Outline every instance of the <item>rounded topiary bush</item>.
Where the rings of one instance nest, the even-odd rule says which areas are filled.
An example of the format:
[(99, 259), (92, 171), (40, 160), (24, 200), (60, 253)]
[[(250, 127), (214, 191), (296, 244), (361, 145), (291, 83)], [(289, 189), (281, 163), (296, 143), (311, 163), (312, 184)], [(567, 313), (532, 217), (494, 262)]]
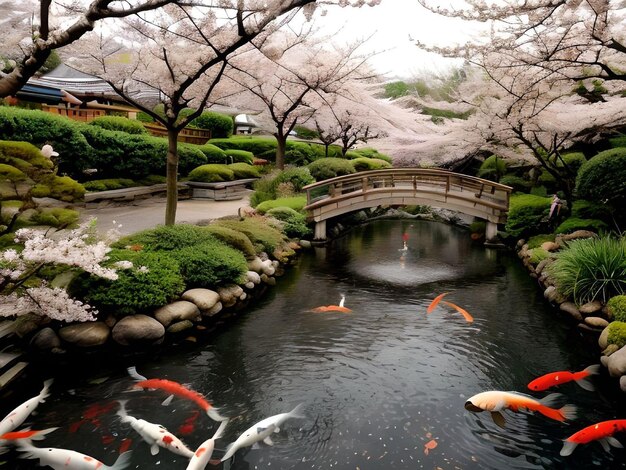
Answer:
[(608, 336), (607, 340), (608, 344), (613, 344), (620, 348), (624, 347), (626, 344), (626, 322), (618, 321), (614, 321), (609, 324), (608, 329)]
[(198, 147), (199, 150), (203, 152), (207, 159), (207, 163), (218, 163), (222, 164), (226, 163), (227, 159), (226, 154), (222, 149), (216, 146), (209, 143), (205, 143), (204, 145)]
[(547, 219), (551, 202), (551, 198), (544, 197), (527, 194), (513, 194), (510, 199), (509, 212), (505, 229), (511, 236), (518, 237), (540, 232), (543, 224)]
[(600, 233), (608, 229), (608, 225), (604, 221), (595, 219), (582, 219), (574, 217), (570, 217), (565, 220), (556, 228), (555, 233), (562, 234), (572, 233), (578, 230), (588, 230), (596, 233)]
[(233, 127), (234, 125), (233, 120), (230, 116), (210, 111), (205, 111), (191, 122), (191, 126), (192, 126), (204, 129), (210, 129), (212, 138), (228, 138), (233, 132)]
[(360, 157), (352, 160), (351, 161), (354, 167), (357, 172), (362, 171), (374, 170), (391, 168), (393, 166), (384, 160), (380, 159), (364, 157)]
[(244, 233), (227, 227), (212, 224), (205, 227), (205, 230), (217, 239), (229, 246), (242, 252), (247, 259), (253, 259), (258, 254), (254, 246), (248, 237)]
[(82, 185), (71, 178), (66, 176), (61, 177), (54, 175), (49, 175), (41, 179), (32, 189), (30, 194), (34, 197), (49, 197), (67, 202), (76, 202), (84, 199), (85, 189)]
[(45, 225), (57, 228), (61, 228), (71, 226), (77, 223), (79, 219), (79, 212), (71, 209), (59, 208), (43, 208), (37, 210), (30, 218), (30, 222), (36, 225)]
[(88, 124), (109, 130), (125, 132), (129, 134), (148, 134), (148, 132), (141, 122), (137, 120), (134, 120), (119, 116), (101, 116), (93, 120)]
[(124, 248), (129, 246), (133, 246), (137, 249), (145, 251), (169, 251), (199, 244), (214, 240), (213, 236), (203, 227), (187, 224), (176, 224), (178, 225), (159, 226), (155, 228), (144, 230), (118, 240), (113, 246), (117, 248)]
[(285, 161), (293, 165), (307, 165), (317, 158), (322, 157), (321, 148), (320, 146), (310, 144), (302, 142), (291, 141), (287, 141), (285, 153)]
[(356, 171), (351, 161), (339, 158), (321, 158), (309, 164), (308, 169), (315, 180), (318, 181), (336, 177), (355, 173)]
[(281, 198), (273, 200), (268, 200), (263, 202), (256, 206), (256, 211), (263, 214), (270, 210), (281, 207), (288, 208), (292, 209), (296, 211), (301, 211), (306, 204), (306, 196), (295, 196), (293, 197)]
[(492, 155), (485, 159), (482, 163), (477, 173), (477, 176), (483, 178), (498, 182), (502, 176), (506, 173), (507, 166), (507, 162), (503, 158), (496, 155)]
[(219, 220), (213, 223), (216, 225), (226, 227), (241, 232), (246, 235), (255, 246), (255, 250), (259, 252), (264, 251), (268, 253), (273, 253), (275, 249), (279, 247), (285, 240), (284, 235), (277, 229), (269, 225), (266, 219), (262, 217), (251, 217), (241, 220)]
[(226, 157), (226, 161), (231, 160), (231, 163), (236, 163), (240, 162), (245, 163), (252, 164), (254, 159), (254, 155), (252, 152), (241, 150), (229, 149), (231, 150), (224, 150)]
[(607, 307), (610, 313), (616, 321), (626, 322), (626, 295), (618, 295), (611, 298), (607, 303)]
[(258, 168), (254, 166), (247, 163), (235, 163), (228, 165), (228, 169), (234, 172), (235, 179), (239, 179), (256, 178), (260, 177)]
[(576, 180), (576, 193), (579, 198), (596, 202), (607, 203), (616, 208), (623, 207), (626, 202), (626, 148), (616, 148), (601, 152), (582, 165), (578, 173)]
[(276, 175), (272, 182), (273, 188), (275, 189), (282, 183), (290, 183), (293, 187), (295, 192), (301, 192), (304, 186), (315, 182), (315, 179), (307, 167), (289, 167)]
[[(383, 160), (392, 165), (392, 159), (388, 156), (379, 152), (373, 148), (365, 147), (346, 152), (346, 158), (356, 158), (363, 157), (376, 159)], [(355, 156), (348, 157), (348, 154), (355, 155)]]
[(27, 142), (0, 141), (0, 164), (9, 165), (16, 168), (33, 179), (37, 179), (43, 174), (52, 172), (53, 168), (53, 164), (51, 160), (47, 158), (41, 153), (40, 149)]
[(307, 226), (305, 215), (289, 207), (277, 207), (267, 211), (267, 215), (276, 219), (282, 222), (284, 232), (289, 237), (301, 238), (311, 234), (312, 233), (311, 229)]
[(213, 182), (231, 181), (235, 179), (235, 175), (233, 171), (228, 168), (227, 165), (215, 164), (205, 164), (194, 169), (189, 173), (188, 178), (191, 181), (202, 182), (206, 183)]

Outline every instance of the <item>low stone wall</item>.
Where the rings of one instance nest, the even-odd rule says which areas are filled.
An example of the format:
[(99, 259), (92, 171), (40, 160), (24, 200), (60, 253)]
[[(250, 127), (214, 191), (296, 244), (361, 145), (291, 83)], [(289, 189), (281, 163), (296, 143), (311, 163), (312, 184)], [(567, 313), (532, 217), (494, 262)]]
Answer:
[[(569, 299), (562, 296), (558, 291), (554, 279), (550, 277), (546, 267), (554, 261), (553, 257), (546, 258), (536, 264), (531, 262), (528, 246), (524, 240), (519, 240), (516, 247), (518, 255), (529, 272), (531, 277), (536, 278), (539, 285), (543, 290), (546, 300), (577, 322), (582, 333), (593, 335), (597, 340), (602, 355), (600, 359), (601, 364), (608, 369), (610, 376), (619, 379), (619, 385), (622, 391), (626, 392), (626, 346), (620, 349), (615, 345), (609, 345), (607, 340), (608, 336), (608, 325), (613, 320), (610, 313), (605, 304), (597, 300), (578, 306)], [(564, 246), (564, 242), (575, 239), (597, 237), (595, 233), (582, 230), (573, 233), (556, 237), (555, 242), (545, 242), (540, 247), (551, 253), (556, 253)]]

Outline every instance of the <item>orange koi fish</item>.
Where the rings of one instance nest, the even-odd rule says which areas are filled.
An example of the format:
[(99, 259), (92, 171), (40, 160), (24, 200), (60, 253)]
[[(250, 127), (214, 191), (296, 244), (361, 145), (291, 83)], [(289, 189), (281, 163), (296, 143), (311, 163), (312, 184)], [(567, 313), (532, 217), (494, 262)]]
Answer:
[(536, 391), (543, 391), (555, 386), (573, 381), (574, 381), (585, 390), (593, 391), (596, 389), (589, 379), (589, 376), (600, 374), (600, 365), (596, 364), (588, 367), (579, 372), (560, 371), (547, 374), (540, 377), (532, 381), (528, 385), (528, 389)]
[(623, 449), (623, 445), (612, 436), (617, 432), (622, 432), (626, 431), (626, 419), (618, 419), (605, 421), (589, 426), (581, 430), (564, 440), (564, 445), (560, 453), (561, 456), (567, 456), (571, 454), (579, 444), (586, 444), (596, 440), (601, 444), (605, 451), (610, 452), (610, 446)]
[(562, 422), (566, 420), (574, 419), (576, 414), (576, 407), (572, 405), (566, 405), (559, 409), (553, 408), (554, 404), (562, 396), (559, 394), (551, 394), (538, 401), (530, 396), (515, 392), (493, 391), (487, 391), (475, 395), (467, 400), (464, 407), (469, 411), (476, 412), (489, 411), (495, 423), (501, 427), (505, 428), (505, 420), (501, 411), (507, 409), (517, 413), (520, 409), (526, 409), (532, 411), (536, 411), (551, 419)]
[(427, 313), (431, 313), (436, 307), (443, 297), (449, 293), (445, 292), (437, 296), (431, 303), (428, 307), (427, 309)]
[(169, 402), (170, 398), (175, 395), (192, 401), (198, 405), (212, 419), (219, 422), (228, 419), (221, 416), (215, 408), (199, 393), (189, 389), (183, 385), (177, 382), (164, 379), (148, 379), (139, 375), (134, 367), (130, 367), (127, 369), (131, 377), (138, 379), (144, 379), (139, 381), (132, 387), (136, 389), (157, 389), (162, 390), (170, 394), (166, 402)]
[(453, 303), (445, 301), (443, 301), (443, 303), (455, 309), (460, 313), (462, 314), (466, 321), (470, 323), (474, 321), (474, 318), (464, 309)]
[(434, 439), (431, 440), (425, 444), (424, 453), (426, 455), (428, 455), (430, 450), (432, 450), (436, 448), (438, 444), (436, 440)]
[(178, 429), (178, 435), (182, 435), (186, 436), (192, 434), (195, 428), (195, 423), (200, 414), (200, 412), (196, 410), (191, 416), (187, 418), (184, 422)]
[(43, 439), (44, 436), (58, 429), (57, 427), (54, 427), (43, 430), (29, 430), (9, 432), (0, 435), (0, 441), (9, 440), (18, 440), (22, 439), (37, 440)]
[(344, 308), (345, 296), (341, 294), (341, 299), (339, 305), (322, 306), (312, 309), (312, 311), (317, 313), (334, 311), (337, 312), (348, 313), (353, 311), (345, 306)]

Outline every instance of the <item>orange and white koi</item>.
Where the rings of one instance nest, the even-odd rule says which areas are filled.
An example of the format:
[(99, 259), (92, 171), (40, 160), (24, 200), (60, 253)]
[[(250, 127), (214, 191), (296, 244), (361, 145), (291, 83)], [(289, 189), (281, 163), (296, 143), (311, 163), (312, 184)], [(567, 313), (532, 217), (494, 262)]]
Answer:
[(163, 404), (169, 403), (173, 396), (178, 396), (192, 401), (198, 405), (212, 419), (219, 422), (227, 419), (219, 414), (218, 410), (199, 393), (192, 390), (177, 382), (164, 379), (148, 379), (142, 376), (137, 373), (135, 367), (128, 367), (129, 375), (139, 381), (132, 388), (151, 389), (158, 389), (166, 392), (170, 395)]
[(0, 445), (4, 441), (14, 441), (23, 439), (34, 440), (38, 440), (43, 439), (44, 436), (58, 429), (58, 427), (54, 427), (43, 430), (30, 430), (16, 431), (10, 432), (0, 435)]
[(221, 421), (220, 425), (214, 435), (201, 444), (196, 450), (187, 467), (186, 470), (204, 470), (211, 458), (215, 447), (215, 441), (222, 437), (225, 428), (229, 420)]
[(194, 453), (177, 437), (170, 432), (164, 427), (160, 425), (152, 423), (142, 419), (138, 419), (132, 416), (128, 415), (125, 406), (126, 400), (119, 400), (120, 408), (117, 413), (123, 423), (129, 423), (134, 430), (150, 445), (150, 450), (152, 455), (158, 454), (160, 447), (187, 458), (191, 458)]
[(347, 313), (352, 312), (352, 310), (344, 306), (345, 300), (345, 296), (341, 294), (341, 299), (339, 305), (331, 305), (317, 307), (311, 310), (316, 313), (327, 312), (338, 312)]
[(436, 440), (434, 439), (431, 440), (425, 444), (424, 450), (424, 454), (427, 455), (429, 454), (430, 450), (432, 450), (436, 448), (438, 444)]
[(595, 364), (590, 366), (579, 372), (560, 371), (547, 374), (540, 377), (532, 381), (528, 385), (528, 389), (536, 391), (543, 391), (555, 386), (573, 381), (574, 381), (585, 390), (593, 391), (596, 389), (589, 379), (590, 376), (599, 374), (601, 368), (599, 364)]
[(453, 303), (447, 301), (443, 301), (443, 303), (453, 308), (463, 315), (466, 321), (470, 323), (474, 321), (474, 318), (464, 309)]
[(576, 407), (573, 405), (565, 405), (559, 409), (553, 408), (554, 404), (562, 395), (558, 394), (551, 394), (538, 401), (530, 396), (515, 392), (495, 391), (487, 391), (475, 395), (468, 399), (465, 404), (466, 409), (473, 412), (489, 411), (495, 423), (501, 427), (505, 427), (505, 421), (504, 417), (500, 412), (507, 409), (517, 413), (521, 409), (526, 409), (532, 411), (536, 411), (551, 419), (562, 422), (568, 420), (574, 419), (576, 415)]
[(37, 407), (41, 403), (45, 402), (45, 400), (49, 395), (49, 388), (53, 381), (52, 379), (44, 381), (44, 385), (40, 393), (36, 396), (26, 401), (11, 411), (0, 423), (0, 435), (14, 430), (24, 422), (28, 417)]
[(439, 294), (430, 304), (427, 309), (427, 313), (431, 313), (436, 307), (443, 297), (448, 294), (446, 291), (445, 293)]
[(25, 453), (20, 457), (24, 458), (39, 459), (40, 466), (48, 466), (55, 470), (124, 470), (130, 463), (131, 451), (120, 455), (112, 466), (108, 466), (99, 460), (85, 454), (67, 449), (55, 448), (38, 448), (27, 442), (18, 444), (18, 450)]
[(564, 440), (564, 445), (560, 453), (561, 456), (567, 456), (571, 454), (579, 444), (586, 444), (593, 441), (597, 441), (601, 444), (605, 451), (610, 452), (610, 446), (618, 448), (624, 447), (619, 441), (612, 436), (617, 432), (626, 432), (626, 419), (617, 419), (600, 422), (587, 427), (581, 430)]

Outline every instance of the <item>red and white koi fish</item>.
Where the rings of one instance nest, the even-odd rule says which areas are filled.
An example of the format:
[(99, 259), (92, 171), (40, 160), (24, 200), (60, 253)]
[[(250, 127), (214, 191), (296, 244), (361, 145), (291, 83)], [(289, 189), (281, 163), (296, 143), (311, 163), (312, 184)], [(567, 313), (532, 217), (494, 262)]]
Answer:
[(445, 301), (443, 301), (443, 303), (453, 308), (463, 315), (466, 321), (470, 323), (474, 321), (474, 318), (464, 309), (453, 303)]
[(197, 448), (186, 469), (187, 470), (204, 470), (211, 458), (215, 447), (215, 441), (222, 437), (225, 428), (229, 421), (227, 420), (221, 422), (215, 434), (204, 442)]
[(163, 426), (146, 421), (142, 419), (138, 419), (127, 414), (125, 407), (126, 400), (119, 400), (120, 408), (117, 413), (123, 423), (129, 423), (134, 430), (150, 445), (150, 450), (152, 455), (158, 454), (160, 447), (187, 458), (191, 458), (195, 453), (185, 446), (182, 441), (170, 432)]
[(427, 309), (427, 313), (431, 313), (436, 307), (443, 297), (449, 293), (445, 292), (437, 296), (430, 304)]
[(174, 395), (191, 400), (195, 403), (212, 419), (219, 422), (223, 421), (227, 419), (219, 414), (218, 410), (211, 404), (199, 393), (189, 389), (183, 385), (177, 382), (164, 379), (148, 379), (138, 374), (134, 366), (127, 369), (130, 376), (139, 381), (132, 388), (153, 389), (157, 389), (162, 390), (170, 394), (168, 398), (163, 403), (164, 405), (169, 403)]
[(495, 391), (487, 391), (475, 395), (467, 400), (465, 404), (466, 409), (473, 412), (489, 411), (495, 423), (501, 427), (505, 427), (505, 421), (504, 417), (500, 412), (506, 409), (517, 412), (521, 409), (526, 409), (532, 411), (536, 411), (551, 419), (562, 422), (566, 420), (574, 419), (576, 414), (576, 407), (573, 405), (566, 405), (559, 409), (553, 408), (554, 404), (562, 395), (558, 394), (551, 394), (538, 401), (530, 396), (515, 392)]
[(622, 432), (626, 431), (626, 419), (618, 419), (605, 421), (589, 426), (581, 430), (564, 440), (564, 445), (560, 453), (561, 456), (567, 456), (571, 454), (579, 444), (586, 444), (596, 440), (601, 444), (605, 451), (610, 452), (610, 446), (618, 448), (623, 448), (624, 446), (612, 436), (617, 432)]
[(317, 313), (334, 311), (338, 312), (347, 313), (352, 312), (352, 310), (344, 306), (345, 299), (345, 295), (341, 295), (341, 299), (339, 305), (332, 305), (316, 307), (312, 311)]
[(33, 446), (27, 442), (18, 444), (18, 450), (25, 453), (19, 456), (22, 458), (39, 459), (40, 466), (48, 466), (55, 470), (124, 470), (130, 463), (131, 452), (130, 451), (120, 455), (112, 466), (108, 466), (96, 459), (85, 454), (67, 449), (55, 448), (38, 448)]
[(33, 440), (41, 440), (46, 435), (58, 429), (58, 427), (54, 427), (43, 430), (30, 430), (16, 431), (10, 432), (0, 435), (0, 446), (3, 441), (12, 441), (24, 439)]
[(595, 365), (592, 365), (579, 372), (560, 371), (547, 374), (540, 377), (532, 381), (528, 385), (528, 389), (536, 391), (543, 391), (555, 386), (573, 381), (574, 381), (585, 390), (593, 391), (596, 389), (589, 379), (589, 376), (599, 374), (601, 368), (599, 364)]
[(53, 381), (52, 379), (44, 381), (44, 385), (40, 393), (36, 396), (24, 402), (9, 413), (0, 423), (0, 435), (14, 430), (24, 422), (32, 412), (36, 409), (39, 404), (44, 402), (49, 395), (49, 388)]

